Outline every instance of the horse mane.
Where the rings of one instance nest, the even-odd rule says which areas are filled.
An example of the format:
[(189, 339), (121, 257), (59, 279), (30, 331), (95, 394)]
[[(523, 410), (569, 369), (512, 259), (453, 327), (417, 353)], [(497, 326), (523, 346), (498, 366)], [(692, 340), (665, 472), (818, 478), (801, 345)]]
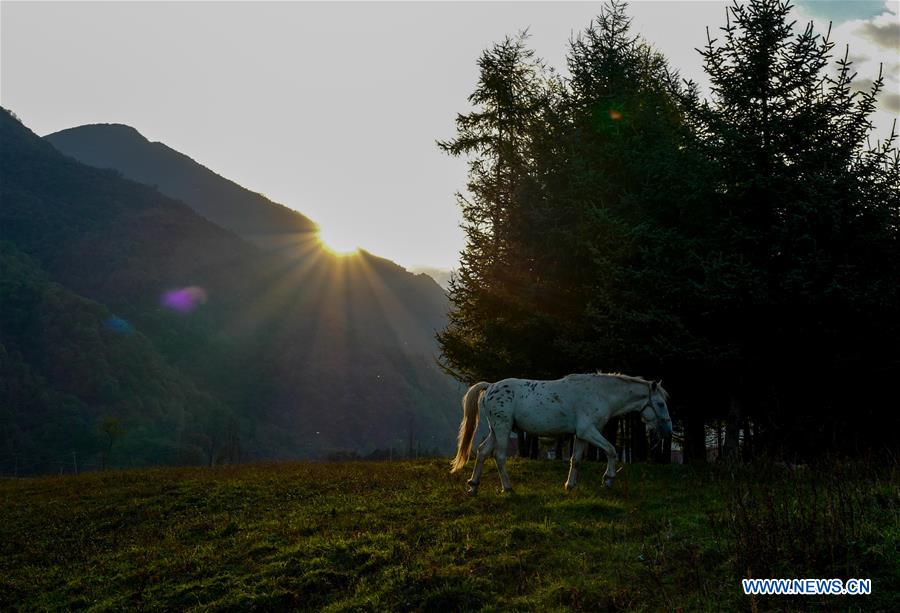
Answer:
[(616, 378), (628, 382), (644, 384), (649, 386), (652, 385), (652, 382), (640, 377), (626, 375), (622, 373), (617, 372), (609, 373), (605, 373), (599, 370), (594, 374), (598, 375)]
[[(644, 384), (651, 388), (653, 382), (640, 377), (626, 375), (619, 372), (605, 373), (598, 369), (595, 374), (598, 375), (616, 378), (623, 381), (634, 383)], [(665, 399), (668, 400), (669, 396), (668, 392), (659, 384), (658, 388), (662, 393)]]

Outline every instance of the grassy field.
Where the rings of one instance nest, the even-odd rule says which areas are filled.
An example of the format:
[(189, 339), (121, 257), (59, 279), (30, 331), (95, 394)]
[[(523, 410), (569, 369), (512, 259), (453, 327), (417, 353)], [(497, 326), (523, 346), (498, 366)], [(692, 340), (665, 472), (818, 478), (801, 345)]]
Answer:
[[(719, 467), (628, 465), (611, 491), (601, 489), (603, 464), (583, 464), (576, 493), (563, 493), (566, 463), (511, 460), (509, 467), (516, 494), (501, 496), (492, 465), (477, 498), (465, 496), (464, 475), (449, 475), (445, 459), (386, 463), (286, 463), (219, 468), (175, 468), (0, 481), (0, 609), (166, 609), (267, 610), (287, 608), (331, 610), (686, 610), (900, 610), (898, 487), (896, 467), (854, 475), (811, 470), (748, 469), (737, 475)], [(753, 576), (872, 577), (872, 596), (749, 598), (739, 590), (745, 564), (765, 567)]]

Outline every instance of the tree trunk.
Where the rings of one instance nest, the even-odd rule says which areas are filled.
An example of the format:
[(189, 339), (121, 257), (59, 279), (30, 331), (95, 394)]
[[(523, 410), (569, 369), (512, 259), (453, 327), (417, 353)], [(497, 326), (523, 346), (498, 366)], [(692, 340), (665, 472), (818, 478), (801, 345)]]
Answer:
[(649, 448), (646, 429), (644, 424), (639, 415), (633, 413), (629, 421), (631, 452), (631, 462), (642, 462), (647, 460), (649, 456)]
[(705, 425), (704, 419), (700, 416), (692, 415), (685, 421), (684, 444), (684, 459), (685, 463), (694, 462), (706, 462), (706, 456)]
[(614, 417), (609, 420), (602, 430), (603, 437), (605, 438), (616, 447), (620, 458), (624, 458), (622, 446), (618, 444), (617, 435), (619, 426), (620, 418)]
[(753, 443), (749, 418), (744, 417), (741, 422), (744, 435), (743, 443), (741, 451), (741, 456), (746, 462), (753, 458)]
[(663, 439), (660, 453), (658, 459), (659, 463), (666, 464), (671, 463), (672, 455), (671, 451), (672, 437), (668, 436)]
[(723, 454), (726, 461), (737, 461), (739, 458), (739, 432), (742, 419), (742, 406), (738, 397), (733, 394), (730, 400), (723, 450)]
[(721, 460), (723, 456), (723, 445), (722, 432), (721, 421), (717, 419), (715, 422), (716, 436), (716, 459)]
[(528, 447), (530, 436), (521, 430), (517, 430), (517, 453), (518, 457), (523, 458), (529, 457), (529, 449)]

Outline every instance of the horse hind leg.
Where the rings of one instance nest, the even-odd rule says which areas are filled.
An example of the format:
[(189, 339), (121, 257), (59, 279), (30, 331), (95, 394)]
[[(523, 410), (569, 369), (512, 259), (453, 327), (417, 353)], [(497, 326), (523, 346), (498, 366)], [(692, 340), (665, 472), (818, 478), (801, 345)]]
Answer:
[(508, 493), (512, 493), (512, 488), (506, 467), (507, 450), (511, 425), (504, 420), (500, 420), (494, 431), (495, 440), (494, 457), (500, 476), (501, 484), (503, 492)]
[(570, 462), (570, 470), (565, 485), (565, 490), (569, 491), (573, 490), (576, 484), (578, 466), (582, 458), (584, 450), (587, 444), (582, 438), (575, 437), (573, 447), (573, 451)]
[(506, 449), (501, 454), (498, 449), (494, 456), (500, 475), (502, 489), (504, 493), (512, 493), (512, 488), (508, 474), (506, 470)]
[(484, 463), (488, 457), (493, 455), (495, 444), (495, 436), (493, 430), (488, 432), (485, 438), (478, 447), (475, 467), (472, 475), (468, 482), (468, 493), (473, 496), (477, 494), (477, 490), (480, 482)]

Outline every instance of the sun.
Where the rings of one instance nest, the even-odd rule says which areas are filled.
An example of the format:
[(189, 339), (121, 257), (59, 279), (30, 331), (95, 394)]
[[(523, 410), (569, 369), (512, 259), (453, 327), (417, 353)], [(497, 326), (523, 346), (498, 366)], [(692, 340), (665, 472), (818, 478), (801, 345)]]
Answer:
[(358, 242), (349, 232), (339, 230), (333, 227), (325, 227), (319, 226), (317, 235), (320, 243), (323, 248), (330, 253), (337, 256), (348, 256), (358, 253), (360, 249)]

